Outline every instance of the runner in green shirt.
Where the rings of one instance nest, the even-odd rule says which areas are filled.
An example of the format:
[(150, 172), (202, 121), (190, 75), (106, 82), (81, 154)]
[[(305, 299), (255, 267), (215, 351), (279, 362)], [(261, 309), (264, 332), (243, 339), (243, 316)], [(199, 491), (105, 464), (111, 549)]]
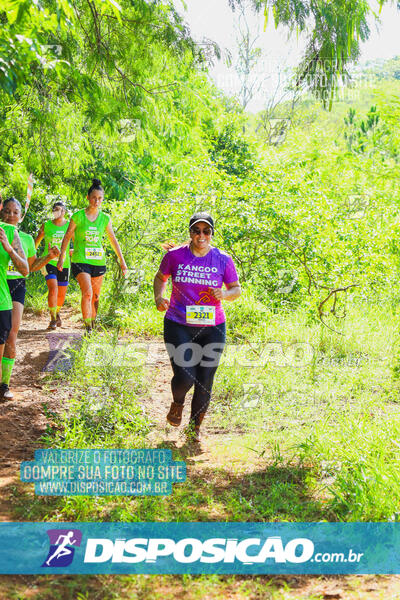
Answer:
[(63, 240), (57, 267), (60, 271), (63, 267), (64, 259), (70, 240), (75, 233), (74, 248), (71, 260), (71, 269), (80, 286), (82, 296), (81, 303), (82, 314), (86, 330), (91, 332), (97, 313), (101, 287), (106, 268), (105, 252), (101, 242), (106, 231), (112, 247), (118, 257), (120, 266), (125, 277), (128, 271), (119, 245), (113, 230), (110, 216), (104, 213), (99, 209), (104, 198), (104, 191), (99, 179), (94, 179), (87, 193), (88, 207), (73, 214), (68, 228)]
[[(2, 370), (1, 391), (3, 398), (10, 399), (14, 396), (9, 388), (10, 379), (16, 356), (16, 348), (17, 338), (21, 323), (23, 314), (26, 290), (26, 283), (25, 279), (29, 272), (37, 271), (45, 265), (49, 260), (53, 259), (59, 255), (59, 250), (54, 246), (47, 255), (43, 257), (37, 258), (33, 237), (20, 230), (19, 234), (21, 245), (27, 259), (29, 271), (26, 275), (17, 268), (13, 261), (9, 260), (7, 272), (7, 282), (12, 301), (11, 329), (7, 338), (2, 359)], [(2, 213), (2, 220), (9, 225), (16, 227), (20, 221), (21, 217), (21, 206), (18, 200), (12, 197), (4, 202)]]
[[(45, 277), (48, 289), (48, 305), (50, 313), (50, 320), (49, 329), (55, 329), (62, 326), (60, 311), (64, 303), (69, 281), (70, 255), (70, 249), (68, 247), (61, 272), (57, 267), (57, 263), (58, 259), (51, 260), (47, 263), (45, 268), (47, 273)], [(53, 214), (53, 218), (45, 222), (41, 227), (35, 241), (36, 249), (44, 237), (44, 248), (43, 255), (45, 255), (49, 247), (55, 246), (60, 249), (63, 238), (68, 228), (69, 222), (65, 219), (66, 207), (62, 201), (56, 201), (52, 208)]]
[[(2, 375), (4, 369), (3, 360), (4, 346), (11, 329), (12, 300), (6, 277), (7, 270), (10, 259), (25, 277), (29, 272), (29, 268), (21, 243), (18, 233), (14, 227), (3, 222), (0, 222), (0, 357), (2, 360)], [(8, 389), (1, 384), (0, 387), (0, 399), (4, 399), (4, 393)], [(0, 204), (0, 209), (2, 208), (2, 204)]]

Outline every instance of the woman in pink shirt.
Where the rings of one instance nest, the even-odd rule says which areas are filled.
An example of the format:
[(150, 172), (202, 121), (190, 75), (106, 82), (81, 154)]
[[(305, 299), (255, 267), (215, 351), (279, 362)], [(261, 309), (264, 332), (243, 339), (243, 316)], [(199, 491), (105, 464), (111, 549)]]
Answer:
[[(164, 322), (164, 339), (173, 371), (171, 386), (173, 400), (166, 420), (173, 426), (180, 426), (185, 397), (190, 388), (194, 385), (189, 426), (190, 436), (196, 441), (200, 440), (200, 427), (210, 401), (213, 381), (225, 343), (226, 336), (225, 315), (221, 300), (234, 300), (240, 296), (241, 291), (235, 266), (231, 257), (210, 244), (214, 230), (214, 221), (208, 213), (200, 212), (192, 215), (189, 225), (191, 242), (169, 250), (164, 256), (154, 280), (154, 293), (156, 306), (159, 311), (166, 311)], [(170, 300), (164, 297), (167, 281), (170, 276), (172, 280), (172, 292)]]

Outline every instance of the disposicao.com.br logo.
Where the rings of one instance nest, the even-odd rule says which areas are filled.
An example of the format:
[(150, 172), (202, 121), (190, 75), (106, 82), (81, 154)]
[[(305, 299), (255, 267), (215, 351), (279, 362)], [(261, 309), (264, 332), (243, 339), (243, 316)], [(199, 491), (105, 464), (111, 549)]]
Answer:
[(203, 541), (197, 538), (186, 538), (176, 541), (169, 538), (137, 538), (125, 539), (91, 538), (87, 540), (84, 558), (84, 563), (105, 563), (110, 561), (114, 563), (155, 563), (160, 559), (169, 559), (181, 564), (200, 563), (233, 563), (237, 561), (246, 565), (267, 563), (287, 563), (298, 564), (308, 562), (359, 562), (363, 554), (357, 553), (350, 549), (347, 553), (340, 552), (330, 553), (314, 553), (314, 543), (308, 538), (295, 538), (284, 544), (280, 536), (271, 536), (265, 539), (259, 538), (248, 538), (241, 540), (233, 538), (209, 538)]
[[(89, 572), (93, 569), (103, 568), (117, 572), (119, 568), (129, 569), (128, 565), (143, 565), (143, 573), (155, 568), (168, 569), (179, 569), (178, 564), (188, 569), (191, 564), (196, 571), (200, 568), (206, 571), (213, 565), (225, 565), (237, 569), (241, 565), (258, 566), (299, 565), (307, 563), (322, 564), (359, 563), (363, 554), (349, 549), (343, 552), (316, 552), (314, 542), (306, 537), (295, 537), (284, 541), (281, 536), (274, 535), (266, 537), (209, 537), (205, 538), (189, 537), (174, 539), (167, 537), (133, 537), (119, 535), (110, 537), (88, 537), (82, 545), (75, 567), (80, 563), (83, 572)], [(82, 531), (74, 529), (47, 530), (50, 541), (50, 548), (42, 567), (66, 567), (72, 564), (75, 548), (82, 544)]]

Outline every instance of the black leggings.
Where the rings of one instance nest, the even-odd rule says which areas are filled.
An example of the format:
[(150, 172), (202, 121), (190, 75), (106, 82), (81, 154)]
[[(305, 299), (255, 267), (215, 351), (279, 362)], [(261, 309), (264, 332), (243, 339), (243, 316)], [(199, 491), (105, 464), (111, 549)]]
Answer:
[(171, 363), (174, 375), (171, 381), (171, 387), (173, 399), (177, 404), (184, 404), (185, 396), (194, 384), (194, 391), (192, 400), (190, 420), (197, 424), (199, 423), (199, 414), (207, 411), (210, 400), (214, 376), (218, 367), (219, 361), (224, 348), (226, 337), (226, 331), (225, 322), (218, 325), (198, 327), (181, 324), (165, 318), (164, 323), (164, 339)]

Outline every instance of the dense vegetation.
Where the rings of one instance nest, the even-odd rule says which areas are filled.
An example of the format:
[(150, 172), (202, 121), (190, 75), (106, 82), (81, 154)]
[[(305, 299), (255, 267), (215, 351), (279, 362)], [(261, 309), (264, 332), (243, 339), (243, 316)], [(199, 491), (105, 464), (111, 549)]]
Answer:
[[(24, 519), (28, 505), (34, 519), (176, 520), (179, 502), (181, 520), (398, 520), (400, 491), (397, 474), (400, 427), (397, 408), (400, 399), (399, 286), (400, 59), (368, 65), (359, 81), (338, 90), (330, 111), (324, 109), (314, 85), (296, 105), (285, 140), (270, 144), (258, 126), (264, 114), (248, 116), (234, 99), (224, 97), (207, 76), (208, 61), (217, 59), (219, 50), (214, 46), (210, 55), (192, 41), (190, 34), (170, 2), (123, 1), (121, 13), (115, 2), (54, 2), (45, 2), (46, 10), (59, 6), (44, 31), (41, 4), (8, 2), (17, 11), (12, 24), (4, 12), (0, 17), (16, 35), (31, 35), (33, 43), (21, 40), (23, 51), (15, 64), (1, 69), (0, 104), (0, 187), (3, 197), (12, 194), (24, 200), (28, 173), (36, 175), (33, 199), (22, 228), (35, 233), (55, 197), (64, 196), (72, 210), (84, 206), (86, 190), (93, 175), (101, 179), (107, 192), (103, 210), (111, 213), (133, 278), (133, 293), (127, 293), (109, 248), (109, 270), (100, 312), (106, 329), (98, 339), (116, 345), (116, 333), (137, 336), (161, 336), (163, 318), (153, 309), (151, 283), (166, 241), (185, 241), (188, 217), (197, 209), (210, 210), (216, 219), (216, 244), (234, 256), (243, 286), (243, 298), (227, 308), (230, 343), (244, 344), (250, 362), (272, 344), (264, 366), (233, 368), (228, 362), (218, 370), (212, 418), (219, 431), (235, 434), (233, 445), (245, 465), (252, 453), (265, 462), (264, 472), (233, 481), (220, 462), (215, 479), (196, 474), (169, 498), (117, 499), (75, 498), (37, 503), (27, 491), (16, 496), (16, 515)], [(151, 378), (145, 369), (103, 368), (88, 370), (84, 346), (76, 357), (74, 370), (61, 377), (74, 396), (66, 416), (57, 416), (44, 441), (51, 446), (82, 447), (147, 445), (150, 424), (138, 407)], [(31, 307), (43, 306), (45, 289), (40, 274), (30, 278)], [(341, 37), (334, 50), (344, 61), (357, 57), (356, 45)], [(295, 24), (279, 7), (276, 1), (274, 15), (277, 22)], [(363, 14), (358, 13), (353, 26), (366, 36)], [(298, 2), (297, 25), (307, 20)], [(0, 35), (0, 49), (6, 48), (5, 26)], [(303, 349), (298, 356), (290, 352), (296, 344)], [(77, 306), (77, 296), (69, 294), (71, 305)], [(333, 24), (340, 15), (325, 15)], [(221, 455), (230, 463), (228, 447)], [(18, 14), (18, 4), (30, 10)], [(340, 32), (349, 31), (344, 20)]]
[[(245, 295), (233, 310), (236, 315), (232, 339), (247, 340), (259, 337), (261, 325), (268, 340), (268, 315), (291, 319), (296, 313), (298, 321), (342, 343), (352, 311), (364, 313), (381, 301), (396, 316), (399, 296), (397, 222), (400, 135), (398, 125), (400, 116), (398, 59), (366, 66), (365, 74), (350, 87), (342, 88), (330, 113), (308, 93), (298, 103), (284, 142), (268, 144), (258, 126), (263, 114), (247, 117), (235, 100), (224, 98), (207, 77), (207, 61), (216, 59), (196, 45), (171, 3), (141, 1), (118, 8), (112, 3), (75, 5), (73, 11), (67, 1), (60, 6), (58, 26), (41, 32), (49, 43), (39, 64), (20, 61), (24, 77), (4, 78), (0, 94), (2, 115), (0, 177), (3, 197), (12, 194), (24, 199), (28, 173), (35, 173), (34, 196), (23, 227), (34, 233), (54, 198), (64, 196), (72, 210), (84, 205), (85, 192), (92, 175), (102, 178), (106, 191), (105, 210), (111, 212), (132, 274), (134, 293), (120, 294), (124, 288), (110, 250), (109, 260), (113, 277), (108, 277), (101, 313), (105, 324), (157, 334), (160, 323), (152, 317), (151, 279), (163, 252), (161, 242), (185, 240), (187, 218), (196, 208), (210, 210), (216, 218), (216, 244), (230, 252), (237, 263)], [(14, 15), (14, 25), (35, 31), (43, 21), (40, 5), (30, 5), (30, 11)], [(30, 279), (32, 306), (43, 304), (44, 285), (40, 274)], [(74, 16), (74, 27), (67, 25)], [(285, 104), (279, 110), (285, 115)]]

